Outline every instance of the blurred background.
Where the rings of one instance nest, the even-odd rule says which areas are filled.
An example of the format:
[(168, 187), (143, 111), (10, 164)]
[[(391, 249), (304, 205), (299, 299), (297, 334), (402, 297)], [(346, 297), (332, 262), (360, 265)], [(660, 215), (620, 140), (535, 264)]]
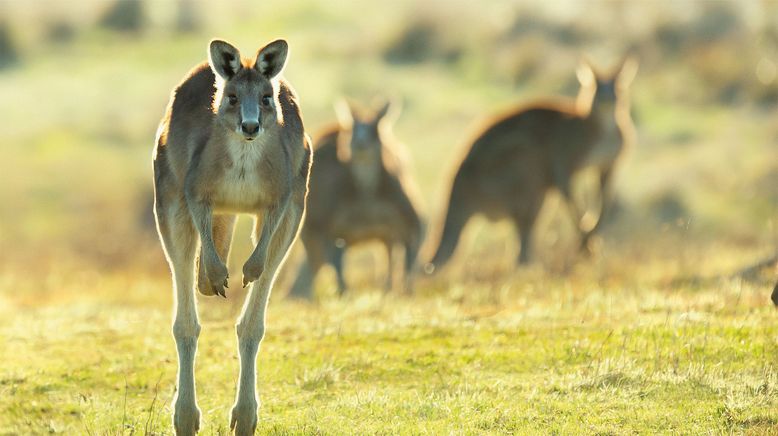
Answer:
[[(152, 213), (151, 151), (156, 128), (172, 89), (192, 66), (205, 60), (207, 43), (213, 36), (228, 39), (249, 55), (273, 38), (285, 37), (292, 48), (285, 74), (299, 93), (307, 130), (312, 135), (335, 118), (331, 103), (341, 95), (364, 101), (383, 94), (400, 97), (404, 109), (394, 129), (413, 161), (412, 172), (423, 195), (424, 214), (433, 226), (443, 209), (452, 168), (477, 126), (491, 115), (540, 97), (576, 95), (575, 68), (583, 55), (605, 70), (629, 52), (638, 57), (641, 66), (632, 88), (633, 114), (639, 142), (618, 171), (615, 184), (619, 205), (604, 233), (604, 244), (593, 263), (604, 271), (660, 261), (653, 280), (728, 274), (775, 253), (778, 237), (778, 3), (768, 0), (712, 1), (491, 1), (486, 4), (462, 0), (373, 2), (309, 0), (221, 1), (4, 1), (0, 1), (0, 145), (0, 278), (16, 286), (56, 293), (56, 285), (38, 279), (66, 274), (88, 283), (108, 273), (166, 277), (169, 273), (156, 237)], [(510, 271), (517, 247), (511, 226), (478, 220), (469, 228), (451, 273), (457, 279), (483, 279)], [(538, 229), (539, 267), (550, 272), (566, 272), (574, 263), (569, 219), (554, 197), (548, 199)], [(380, 275), (381, 251), (364, 248), (349, 260), (372, 268), (346, 268), (356, 288)], [(248, 221), (244, 219), (236, 236), (231, 266), (241, 265), (249, 248)], [(322, 275), (325, 289), (335, 290), (332, 276)], [(577, 186), (586, 198), (587, 176)]]

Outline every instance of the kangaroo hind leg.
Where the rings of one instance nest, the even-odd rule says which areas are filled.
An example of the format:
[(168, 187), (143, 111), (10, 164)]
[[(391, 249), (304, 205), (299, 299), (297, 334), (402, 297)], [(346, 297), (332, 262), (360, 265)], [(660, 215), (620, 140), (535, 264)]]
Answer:
[(174, 279), (175, 312), (173, 326), (173, 331), (178, 357), (178, 379), (175, 399), (173, 421), (177, 434), (192, 435), (199, 430), (200, 412), (196, 402), (194, 371), (196, 350), (200, 329), (193, 286), (195, 257), (197, 244), (197, 235), (183, 199), (169, 193), (157, 192), (156, 196), (155, 213), (159, 233)]

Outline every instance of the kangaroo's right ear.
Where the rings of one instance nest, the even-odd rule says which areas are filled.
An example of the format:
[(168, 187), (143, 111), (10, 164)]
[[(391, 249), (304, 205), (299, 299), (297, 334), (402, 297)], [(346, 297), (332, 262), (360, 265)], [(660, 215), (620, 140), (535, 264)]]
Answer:
[(353, 111), (348, 101), (344, 98), (339, 98), (334, 104), (334, 108), (338, 122), (341, 127), (345, 129), (349, 129), (353, 127), (354, 119)]
[(584, 87), (590, 87), (595, 85), (596, 81), (596, 76), (594, 71), (587, 59), (584, 58), (580, 61), (576, 71), (576, 75), (580, 84)]
[(399, 116), (402, 109), (402, 105), (399, 99), (394, 97), (390, 97), (379, 108), (379, 109), (376, 113), (375, 119), (377, 123), (378, 122), (384, 121), (391, 124), (395, 122)]
[(214, 73), (226, 80), (232, 78), (242, 67), (240, 54), (237, 48), (222, 40), (215, 39), (210, 42), (209, 49), (209, 56), (208, 61), (210, 66)]

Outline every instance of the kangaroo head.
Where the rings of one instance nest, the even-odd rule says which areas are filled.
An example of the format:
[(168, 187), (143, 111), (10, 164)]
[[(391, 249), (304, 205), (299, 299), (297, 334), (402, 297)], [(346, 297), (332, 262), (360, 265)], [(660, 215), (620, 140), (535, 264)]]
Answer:
[(340, 100), (335, 107), (342, 130), (350, 133), (344, 140), (343, 149), (344, 155), (355, 161), (380, 159), (384, 139), (390, 131), (392, 122), (396, 117), (398, 110), (392, 101), (388, 101), (381, 105), (379, 109), (368, 113), (358, 111), (344, 100)]
[(232, 45), (222, 40), (212, 40), (209, 46), (209, 64), (216, 76), (216, 92), (214, 96), (213, 107), (219, 123), (227, 129), (242, 137), (245, 141), (252, 141), (279, 121), (278, 82), (276, 78), (284, 68), (288, 52), (288, 43), (283, 40), (273, 41), (258, 51), (254, 60), (242, 60), (239, 50)]
[(592, 111), (611, 111), (621, 102), (627, 102), (629, 86), (637, 73), (638, 63), (636, 59), (630, 56), (625, 58), (618, 67), (608, 73), (603, 73), (593, 68), (589, 62), (584, 59), (580, 64), (576, 73), (581, 86), (580, 98), (590, 101)]

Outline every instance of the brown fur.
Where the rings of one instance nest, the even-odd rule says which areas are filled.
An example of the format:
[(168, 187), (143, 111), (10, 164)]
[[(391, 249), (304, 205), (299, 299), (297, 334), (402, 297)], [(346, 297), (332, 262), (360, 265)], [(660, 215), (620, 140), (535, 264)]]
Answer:
[(376, 115), (360, 116), (348, 107), (341, 111), (341, 124), (325, 128), (315, 142), (317, 162), (312, 171), (308, 214), (300, 236), (306, 250), (306, 259), (292, 288), (292, 295), (307, 298), (311, 297), (313, 281), (317, 272), (324, 263), (331, 263), (336, 269), (339, 292), (344, 292), (346, 285), (343, 276), (343, 258), (346, 247), (371, 240), (381, 241), (388, 250), (389, 265), (386, 288), (391, 288), (393, 246), (400, 245), (405, 246), (405, 287), (410, 286), (410, 277), (421, 240), (422, 226), (418, 211), (414, 186), (398, 155), (398, 147), (391, 135), (390, 120), (386, 119), (389, 108), (387, 104)]
[(193, 365), (199, 327), (193, 293), (196, 252), (200, 253), (197, 287), (203, 294), (224, 296), (228, 281), (226, 262), (236, 213), (247, 213), (257, 216), (255, 235), (257, 246), (243, 268), (243, 284), (254, 283), (237, 329), (241, 355), (241, 382), (231, 424), (238, 434), (252, 434), (256, 423), (256, 396), (252, 382), (257, 349), (264, 332), (264, 313), (268, 296), (277, 272), (298, 232), (304, 212), (312, 156), (295, 93), (285, 80), (277, 77), (285, 63), (287, 48), (285, 41), (275, 41), (261, 50), (255, 59), (242, 59), (237, 49), (222, 41), (215, 40), (210, 43), (210, 61), (195, 67), (174, 91), (158, 131), (153, 163), (157, 227), (174, 277), (177, 307), (173, 329), (179, 353), (179, 380), (174, 419), (177, 434), (193, 434), (199, 426), (199, 411), (195, 405)]
[[(530, 260), (533, 225), (549, 188), (557, 188), (566, 199), (577, 224), (582, 218), (571, 196), (571, 182), (575, 174), (583, 168), (591, 166), (599, 170), (603, 214), (607, 210), (611, 193), (611, 178), (614, 167), (623, 152), (633, 141), (633, 128), (629, 113), (627, 86), (637, 66), (630, 60), (615, 74), (608, 77), (597, 75), (585, 64), (579, 72), (582, 87), (577, 101), (546, 101), (520, 107), (489, 122), (468, 148), (453, 178), (446, 215), (443, 220), (439, 242), (426, 269), (431, 271), (444, 265), (453, 253), (465, 224), (474, 214), (482, 214), (491, 219), (508, 218), (514, 221), (519, 231), (521, 249), (518, 261), (523, 264)], [(590, 235), (600, 227), (600, 219), (590, 229), (582, 229), (582, 247), (586, 246)]]

